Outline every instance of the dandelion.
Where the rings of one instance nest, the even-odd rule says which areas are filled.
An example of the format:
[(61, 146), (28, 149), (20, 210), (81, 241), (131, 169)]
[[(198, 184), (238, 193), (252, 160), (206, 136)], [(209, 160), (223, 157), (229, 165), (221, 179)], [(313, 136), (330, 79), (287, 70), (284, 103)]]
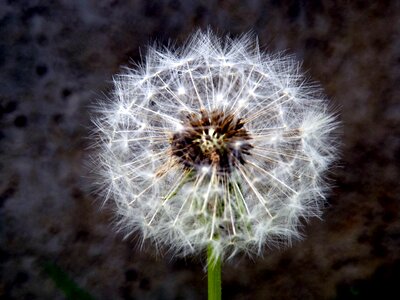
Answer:
[(261, 255), (266, 247), (284, 246), (301, 237), (299, 230), (301, 220), (320, 215), (327, 186), (323, 176), (335, 157), (337, 145), (333, 133), (337, 123), (318, 87), (307, 82), (299, 70), (299, 65), (289, 56), (260, 53), (257, 41), (249, 34), (236, 39), (221, 40), (210, 32), (199, 32), (193, 35), (183, 48), (171, 49), (149, 48), (143, 64), (114, 77), (114, 90), (110, 101), (102, 104), (99, 115), (95, 120), (100, 148), (97, 164), (102, 175), (105, 198), (115, 200), (120, 225), (128, 235), (138, 231), (143, 238), (167, 249), (175, 255), (188, 255), (208, 251), (210, 262), (215, 265), (240, 253)]

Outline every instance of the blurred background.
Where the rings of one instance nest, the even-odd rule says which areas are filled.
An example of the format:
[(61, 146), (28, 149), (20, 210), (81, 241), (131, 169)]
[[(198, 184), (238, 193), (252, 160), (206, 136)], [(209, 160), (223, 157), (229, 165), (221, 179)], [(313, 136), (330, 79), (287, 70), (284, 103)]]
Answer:
[(265, 252), (264, 258), (241, 258), (223, 267), (223, 299), (400, 299), (398, 284), (400, 276), (400, 162), (400, 1), (227, 1), (143, 0), (129, 1), (107, 0), (11, 1), (1, 0), (0, 5), (0, 238), (0, 299), (206, 299), (206, 275), (203, 271), (203, 260), (199, 258), (175, 259), (156, 251), (151, 245), (140, 250), (138, 238), (123, 239), (112, 225), (113, 213), (111, 208), (101, 208), (102, 200), (87, 192), (87, 171), (85, 160), (89, 153), (90, 105), (110, 92), (112, 75), (119, 72), (121, 66), (138, 62), (147, 45), (153, 42), (184, 41), (194, 29), (209, 27), (221, 34), (237, 35), (251, 30), (258, 35), (262, 48), (268, 52), (287, 51), (303, 62), (303, 69), (323, 86), (333, 106), (339, 107), (343, 130), (342, 158), (331, 177), (335, 182), (323, 220), (313, 219), (304, 229), (307, 238), (286, 250)]

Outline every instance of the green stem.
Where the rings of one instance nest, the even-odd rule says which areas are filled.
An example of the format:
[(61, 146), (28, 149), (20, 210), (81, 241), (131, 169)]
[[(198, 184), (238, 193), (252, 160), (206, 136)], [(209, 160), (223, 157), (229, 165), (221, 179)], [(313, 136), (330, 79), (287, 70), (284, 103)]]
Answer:
[(207, 251), (207, 264), (208, 286), (208, 300), (221, 300), (221, 258), (219, 257), (215, 257), (213, 254), (213, 250), (212, 245), (209, 245)]

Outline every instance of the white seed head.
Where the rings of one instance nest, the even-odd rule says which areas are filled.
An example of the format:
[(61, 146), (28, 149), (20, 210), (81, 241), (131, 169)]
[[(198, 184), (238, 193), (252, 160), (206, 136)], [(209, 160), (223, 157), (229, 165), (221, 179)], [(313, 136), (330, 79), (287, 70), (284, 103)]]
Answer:
[(143, 64), (135, 69), (129, 69), (114, 78), (114, 92), (110, 100), (103, 105), (94, 121), (100, 147), (97, 164), (102, 178), (105, 198), (115, 200), (121, 226), (128, 235), (137, 231), (146, 239), (150, 239), (157, 245), (166, 246), (173, 254), (184, 255), (204, 251), (209, 244), (213, 244), (214, 254), (229, 258), (240, 252), (262, 254), (264, 247), (287, 245), (300, 236), (299, 225), (301, 220), (320, 215), (327, 187), (323, 175), (336, 156), (337, 148), (334, 133), (337, 123), (319, 89), (308, 83), (299, 71), (299, 65), (289, 56), (260, 53), (256, 39), (249, 35), (236, 39), (221, 40), (211, 33), (198, 31), (182, 48), (171, 50), (150, 48)]

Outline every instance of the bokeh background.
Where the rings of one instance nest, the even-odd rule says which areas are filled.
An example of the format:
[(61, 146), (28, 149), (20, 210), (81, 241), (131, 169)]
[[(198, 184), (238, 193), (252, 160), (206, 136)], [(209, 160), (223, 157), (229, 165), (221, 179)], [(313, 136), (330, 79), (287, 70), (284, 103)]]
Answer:
[(223, 267), (223, 299), (400, 299), (400, 199), (399, 194), (400, 162), (400, 1), (226, 1), (144, 0), (128, 1), (108, 0), (10, 1), (1, 0), (0, 5), (0, 110), (1, 175), (0, 186), (0, 299), (159, 299), (206, 299), (206, 279), (201, 258), (176, 259), (155, 251), (151, 245), (140, 250), (138, 239), (132, 238), (125, 240), (112, 226), (113, 214), (110, 208), (101, 208), (101, 200), (88, 192), (86, 160), (89, 151), (90, 105), (110, 92), (112, 75), (120, 71), (120, 66), (137, 62), (149, 43), (167, 44), (169, 40), (181, 42), (196, 28), (210, 28), (222, 35), (229, 33), (235, 35), (251, 30), (259, 36), (261, 46), (267, 51), (287, 51), (303, 61), (303, 69), (323, 86), (333, 106), (339, 107), (342, 124), (342, 158), (331, 177), (335, 182), (323, 220), (312, 220), (304, 230), (308, 238), (289, 249), (278, 251), (266, 251), (264, 258), (239, 259)]

